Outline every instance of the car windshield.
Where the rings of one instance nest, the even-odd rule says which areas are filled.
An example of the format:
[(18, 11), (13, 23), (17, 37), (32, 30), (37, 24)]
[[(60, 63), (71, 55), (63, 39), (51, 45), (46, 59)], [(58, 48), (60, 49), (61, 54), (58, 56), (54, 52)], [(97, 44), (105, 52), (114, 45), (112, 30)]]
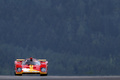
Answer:
[(40, 65), (40, 62), (38, 61), (33, 61), (27, 60), (23, 62), (22, 61), (22, 65)]

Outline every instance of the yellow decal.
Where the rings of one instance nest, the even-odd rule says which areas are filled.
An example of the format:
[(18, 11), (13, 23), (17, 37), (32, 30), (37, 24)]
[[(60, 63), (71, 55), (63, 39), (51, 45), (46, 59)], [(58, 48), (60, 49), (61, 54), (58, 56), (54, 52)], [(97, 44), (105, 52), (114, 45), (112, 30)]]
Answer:
[(33, 65), (30, 65), (30, 69), (33, 69)]
[(24, 59), (17, 59), (15, 60), (19, 62), (20, 61), (24, 61)]
[(43, 61), (43, 62), (47, 60), (45, 59), (38, 59), (38, 61)]
[(30, 67), (30, 70), (28, 71), (33, 72), (34, 72), (38, 71), (33, 69), (33, 65), (28, 66)]
[(28, 71), (32, 72), (33, 70), (33, 65), (28, 66), (30, 67), (30, 70)]

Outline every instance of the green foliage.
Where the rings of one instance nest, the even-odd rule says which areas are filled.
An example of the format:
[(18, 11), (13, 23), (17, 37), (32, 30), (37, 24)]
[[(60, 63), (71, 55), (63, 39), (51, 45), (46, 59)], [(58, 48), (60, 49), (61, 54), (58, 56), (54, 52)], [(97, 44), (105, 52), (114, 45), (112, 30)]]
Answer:
[(0, 61), (1, 59), (0, 65), (1, 75), (6, 74), (12, 75), (14, 71), (14, 60), (17, 58), (27, 58), (31, 57), (38, 58), (46, 58), (49, 62), (49, 75), (119, 75), (120, 69), (119, 56), (120, 58), (120, 25), (119, 21), (120, 17), (120, 0), (0, 0)]

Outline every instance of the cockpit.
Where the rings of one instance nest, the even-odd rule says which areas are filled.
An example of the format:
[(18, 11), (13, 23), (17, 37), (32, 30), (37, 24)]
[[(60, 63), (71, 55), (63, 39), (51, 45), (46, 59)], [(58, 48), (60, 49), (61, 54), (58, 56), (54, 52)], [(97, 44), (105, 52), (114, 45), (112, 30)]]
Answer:
[(30, 59), (26, 59), (26, 60), (22, 62), (22, 65), (40, 65), (40, 62), (31, 58)]

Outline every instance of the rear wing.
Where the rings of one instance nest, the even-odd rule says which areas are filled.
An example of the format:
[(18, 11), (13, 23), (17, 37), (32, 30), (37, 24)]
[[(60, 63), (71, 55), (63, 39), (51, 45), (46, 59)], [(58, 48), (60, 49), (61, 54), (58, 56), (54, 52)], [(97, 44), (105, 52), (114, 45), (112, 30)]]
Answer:
[(24, 59), (16, 59), (17, 62), (26, 60)]
[(38, 61), (42, 61), (45, 62), (47, 60), (45, 59), (38, 59)]

